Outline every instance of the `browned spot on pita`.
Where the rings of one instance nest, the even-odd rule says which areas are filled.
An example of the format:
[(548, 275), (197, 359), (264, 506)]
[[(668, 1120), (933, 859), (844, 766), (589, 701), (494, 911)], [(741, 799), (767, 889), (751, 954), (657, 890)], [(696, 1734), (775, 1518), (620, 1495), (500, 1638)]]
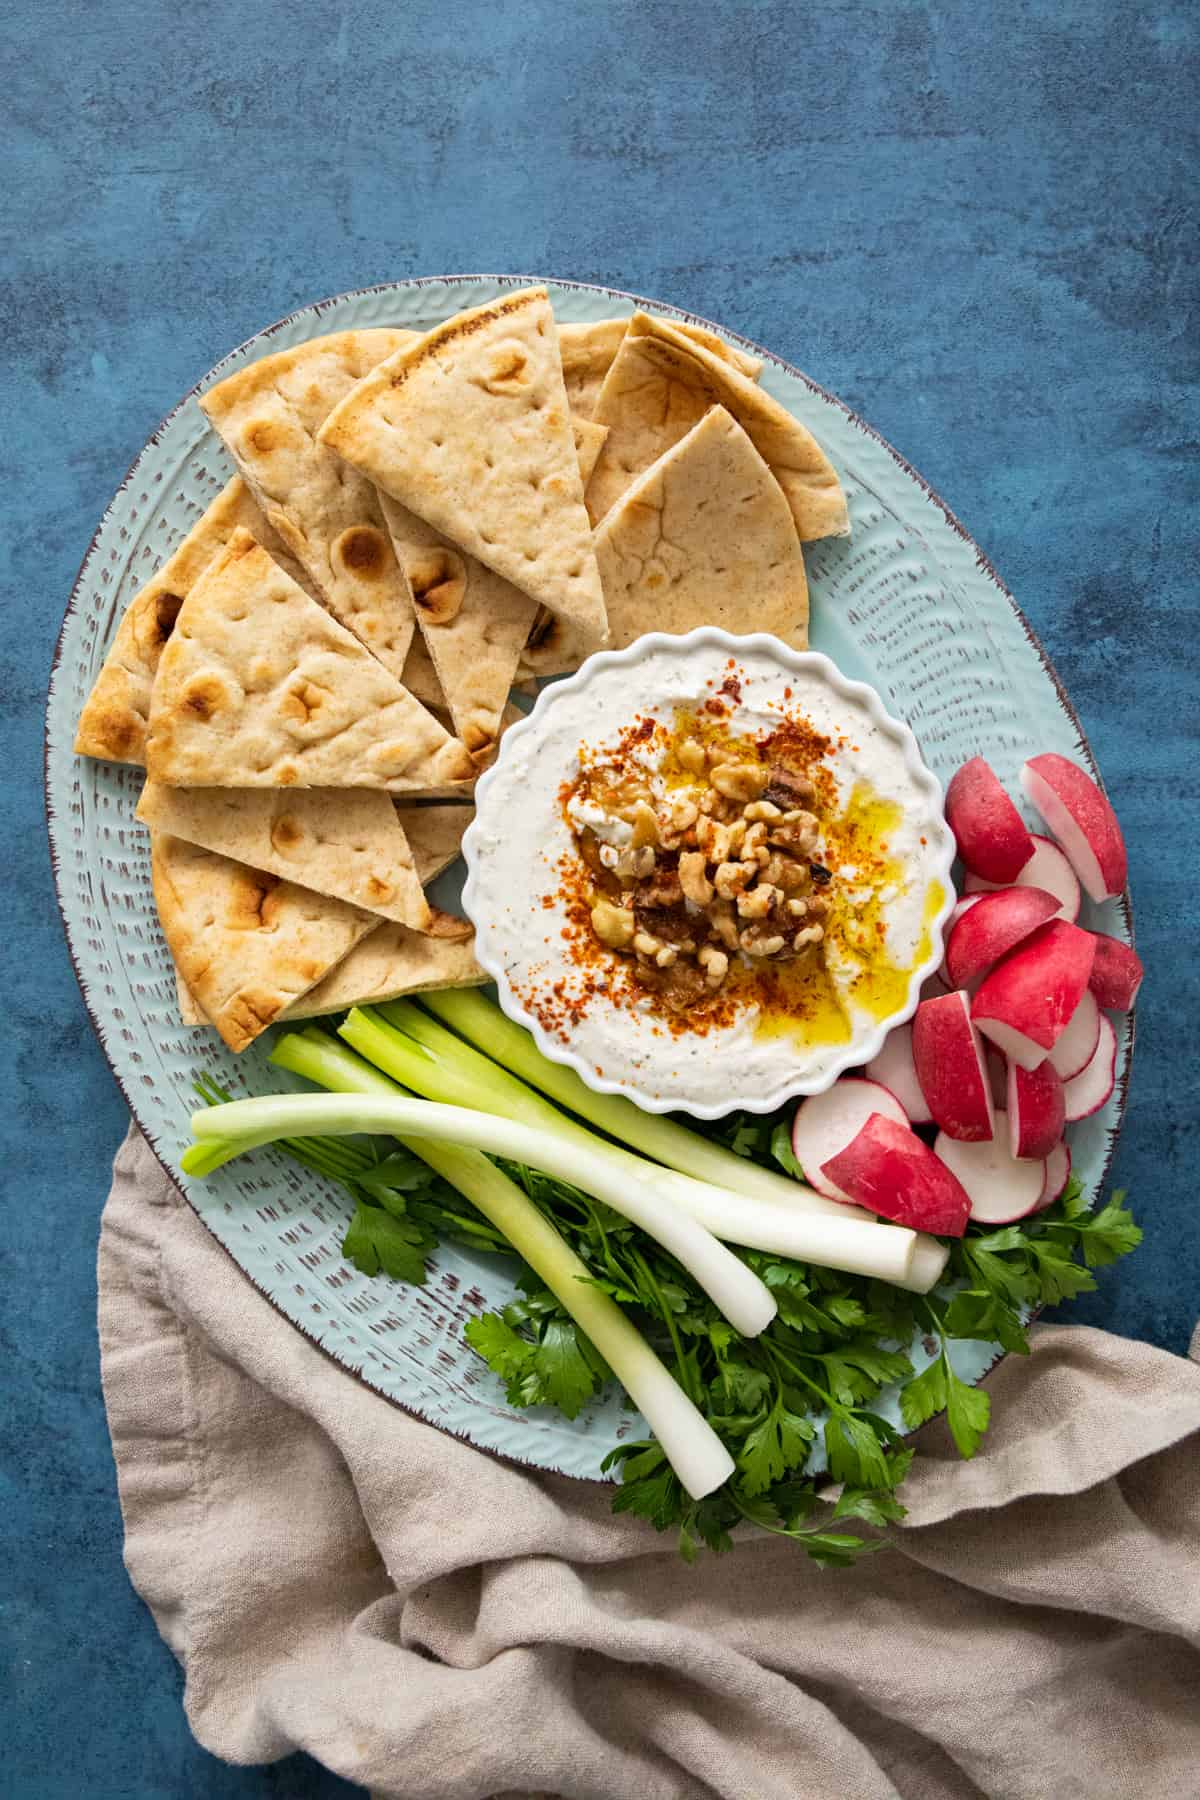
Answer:
[(492, 747), (496, 740), (494, 735), (478, 725), (468, 721), (463, 728), (461, 735), (463, 741), (473, 756), (479, 757)]
[(304, 840), (304, 830), (299, 821), (290, 815), (285, 814), (276, 819), (271, 828), (271, 843), (280, 854), (288, 854), (294, 851)]
[(208, 721), (228, 699), (226, 686), (218, 675), (210, 673), (200, 673), (187, 683), (183, 691), (182, 699), (184, 708), (201, 720)]
[(504, 340), (489, 350), (481, 383), (488, 392), (499, 394), (519, 392), (530, 384), (531, 376), (528, 356), (523, 346), (514, 340)]
[(274, 420), (259, 420), (250, 422), (246, 427), (243, 436), (247, 448), (262, 454), (267, 454), (278, 448), (284, 443), (287, 434), (281, 430)]
[(462, 605), (466, 590), (466, 568), (461, 556), (449, 548), (430, 548), (412, 558), (406, 568), (414, 599), (424, 621), (431, 624), (444, 624), (456, 617)]
[(369, 526), (354, 526), (343, 532), (333, 545), (333, 555), (360, 580), (377, 581), (386, 571), (388, 560), (386, 541), (381, 531)]
[(272, 902), (272, 897), (279, 884), (279, 878), (268, 873), (246, 871), (246, 879), (237, 881), (231, 895), (228, 919), (229, 925), (234, 929), (259, 930), (271, 925), (278, 910), (277, 904)]
[(385, 903), (391, 900), (395, 890), (391, 884), (373, 874), (367, 878), (366, 886), (367, 892), (371, 899), (377, 902)]
[(283, 717), (307, 724), (324, 703), (327, 697), (325, 689), (310, 681), (302, 680), (294, 686), (286, 690), (279, 703), (279, 712)]

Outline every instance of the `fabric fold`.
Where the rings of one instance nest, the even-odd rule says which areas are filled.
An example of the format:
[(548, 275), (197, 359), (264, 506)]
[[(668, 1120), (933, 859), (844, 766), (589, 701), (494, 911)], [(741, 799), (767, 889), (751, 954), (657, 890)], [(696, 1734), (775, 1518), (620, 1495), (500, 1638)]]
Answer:
[(683, 1566), (671, 1540), (610, 1511), (610, 1491), (503, 1463), (411, 1417), (355, 1381), (258, 1294), (167, 1180), (144, 1141), (133, 1132), (117, 1159), (99, 1250), (102, 1374), (120, 1486), (129, 1574), (186, 1671), (185, 1708), (199, 1741), (236, 1763), (274, 1760), (300, 1748), (381, 1796), (443, 1800), (543, 1794), (610, 1800), (759, 1800), (964, 1800), (1134, 1793), (1152, 1800), (1193, 1791), (1200, 1741), (1195, 1695), (1200, 1669), (1199, 1367), (1164, 1352), (1080, 1327), (1036, 1327), (1031, 1358), (1009, 1357), (990, 1377), (994, 1425), (974, 1463), (959, 1463), (939, 1421), (926, 1428), (905, 1496), (910, 1518), (887, 1549), (846, 1572), (819, 1571), (793, 1545), (748, 1530), (730, 1555)]

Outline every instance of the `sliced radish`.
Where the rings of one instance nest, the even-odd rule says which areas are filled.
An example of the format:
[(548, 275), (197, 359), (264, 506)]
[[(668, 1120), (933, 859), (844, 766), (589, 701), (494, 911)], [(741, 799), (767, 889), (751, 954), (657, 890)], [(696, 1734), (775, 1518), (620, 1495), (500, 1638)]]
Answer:
[(1051, 1150), (1044, 1163), (1045, 1173), (1043, 1187), (1036, 1210), (1041, 1211), (1053, 1204), (1064, 1192), (1071, 1173), (1071, 1153), (1065, 1142), (1060, 1142)]
[(1133, 1007), (1143, 978), (1143, 966), (1135, 951), (1123, 942), (1105, 934), (1096, 934), (1096, 952), (1089, 985), (1100, 1006), (1127, 1012)]
[(1082, 995), (1079, 1004), (1047, 1059), (1062, 1080), (1067, 1082), (1082, 1071), (1090, 1061), (1096, 1049), (1100, 1035), (1100, 1011), (1094, 995), (1088, 988)]
[(1051, 893), (1034, 888), (1015, 886), (969, 896), (957, 906), (949, 924), (944, 963), (947, 978), (955, 988), (964, 989), (979, 979), (1009, 951), (1058, 913), (1058, 901)]
[(961, 1184), (911, 1128), (877, 1112), (871, 1115), (851, 1143), (830, 1159), (822, 1171), (829, 1183), (861, 1205), (897, 1223), (937, 1235), (962, 1237), (969, 1217), (970, 1202)]
[(1127, 883), (1127, 856), (1123, 837), (1113, 809), (1099, 785), (1080, 767), (1061, 755), (1049, 753), (1029, 759), (1020, 771), (1023, 789), (1056, 837), (1088, 894), (1096, 903), (1119, 894)]
[[(1034, 853), (1012, 885), (1020, 887), (1033, 887), (1053, 894), (1059, 900), (1059, 916), (1073, 923), (1077, 920), (1082, 898), (1079, 882), (1064, 852), (1048, 838), (1033, 834)], [(1004, 884), (988, 882), (969, 872), (964, 881), (964, 894), (994, 890)]]
[(945, 814), (965, 866), (984, 878), (1001, 883), (1012, 882), (1032, 854), (1033, 847), (1029, 833), (1016, 808), (988, 763), (978, 755), (962, 766), (951, 779), (945, 795)]
[(1091, 934), (1058, 918), (1044, 925), (1010, 952), (985, 978), (971, 1004), (972, 1020), (1009, 1058), (1028, 1070), (1036, 1067), (1058, 1041), (1086, 989), (1095, 950)]
[(1065, 1121), (1064, 1084), (1049, 1058), (1035, 1070), (1027, 1071), (1014, 1064), (1009, 1065), (1007, 1086), (1009, 1145), (1012, 1158), (1042, 1162), (1061, 1139)]
[(1010, 1154), (1008, 1124), (1003, 1114), (997, 1114), (997, 1131), (991, 1141), (967, 1143), (953, 1139), (941, 1132), (935, 1140), (934, 1151), (968, 1195), (971, 1220), (987, 1224), (1002, 1224), (1024, 1217), (1036, 1209), (1044, 1183), (1045, 1171), (1043, 1162), (1019, 1161)]
[(936, 973), (945, 990), (949, 990), (961, 984), (953, 981), (949, 973), (945, 952), (948, 947), (951, 935), (960, 918), (984, 897), (980, 892), (965, 895), (957, 901), (943, 929), (943, 941), (944, 949), (943, 958)]
[(850, 1202), (852, 1197), (822, 1173), (823, 1165), (850, 1144), (872, 1113), (879, 1113), (905, 1126), (908, 1122), (902, 1103), (879, 1081), (859, 1078), (841, 1078), (826, 1092), (808, 1097), (797, 1108), (792, 1123), (792, 1145), (794, 1154), (809, 1182), (828, 1198)]
[(890, 1032), (877, 1056), (865, 1066), (865, 1074), (867, 1078), (882, 1085), (896, 1098), (910, 1122), (914, 1124), (930, 1123), (932, 1119), (917, 1076), (912, 1049), (912, 1025), (906, 1022)]
[(968, 996), (957, 990), (945, 996), (921, 1002), (913, 1021), (913, 1053), (918, 1079), (933, 1120), (951, 1136), (969, 1141), (991, 1138), (993, 1127), (993, 1108), (982, 1039), (971, 1021)]
[(1114, 1027), (1106, 1015), (1100, 1013), (1100, 1036), (1095, 1052), (1083, 1070), (1064, 1084), (1065, 1117), (1068, 1122), (1080, 1120), (1098, 1111), (1108, 1100), (1114, 1088), (1117, 1042)]

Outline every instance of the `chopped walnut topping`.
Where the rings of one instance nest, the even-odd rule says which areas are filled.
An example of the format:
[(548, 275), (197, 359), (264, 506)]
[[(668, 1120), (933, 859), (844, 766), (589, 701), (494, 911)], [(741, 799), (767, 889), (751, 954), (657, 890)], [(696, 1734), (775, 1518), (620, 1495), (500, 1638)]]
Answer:
[(754, 800), (761, 796), (767, 784), (767, 771), (757, 764), (747, 763), (738, 764), (722, 763), (711, 768), (710, 781), (717, 792), (729, 799), (744, 802)]
[(778, 894), (778, 890), (760, 881), (755, 887), (738, 895), (736, 904), (738, 913), (741, 917), (751, 919), (761, 919), (768, 916)]
[(679, 864), (679, 879), (684, 898), (703, 908), (713, 900), (715, 890), (706, 873), (706, 858), (702, 851), (681, 853)]
[(751, 872), (746, 865), (739, 863), (721, 862), (717, 868), (713, 879), (716, 892), (722, 899), (731, 900), (744, 889), (750, 877)]

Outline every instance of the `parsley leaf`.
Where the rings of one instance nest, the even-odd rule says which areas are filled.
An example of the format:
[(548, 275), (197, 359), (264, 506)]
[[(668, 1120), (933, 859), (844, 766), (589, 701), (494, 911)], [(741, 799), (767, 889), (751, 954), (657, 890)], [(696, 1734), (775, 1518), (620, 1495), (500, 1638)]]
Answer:
[(502, 1379), (509, 1381), (519, 1377), (528, 1367), (534, 1354), (534, 1345), (517, 1332), (498, 1314), (486, 1313), (468, 1320), (464, 1329), (464, 1335), (468, 1343)]
[(790, 1411), (779, 1399), (767, 1416), (746, 1435), (737, 1459), (741, 1475), (741, 1491), (750, 1496), (760, 1495), (790, 1470), (802, 1467), (807, 1458), (815, 1431), (808, 1420)]
[(540, 1342), (534, 1354), (534, 1366), (542, 1385), (545, 1403), (557, 1406), (569, 1419), (573, 1419), (592, 1396), (597, 1384), (595, 1371), (580, 1346), (582, 1335), (574, 1324), (564, 1319), (555, 1318), (547, 1322)]
[(434, 1242), (420, 1225), (378, 1207), (360, 1203), (347, 1229), (342, 1246), (343, 1255), (363, 1273), (370, 1276), (383, 1272), (395, 1279), (418, 1285), (426, 1280), (426, 1257)]

